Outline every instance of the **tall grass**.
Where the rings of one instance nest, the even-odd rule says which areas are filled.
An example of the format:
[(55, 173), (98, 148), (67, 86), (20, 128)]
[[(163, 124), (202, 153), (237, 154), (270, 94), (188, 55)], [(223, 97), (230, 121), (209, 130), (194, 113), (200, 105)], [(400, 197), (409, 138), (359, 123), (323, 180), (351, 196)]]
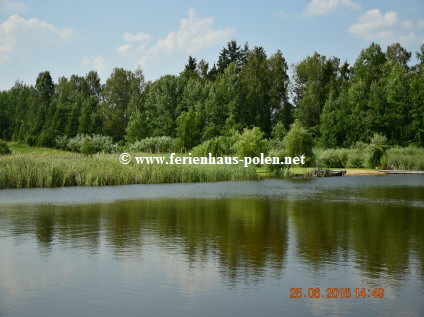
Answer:
[(11, 188), (51, 187), (74, 186), (93, 186), (135, 184), (168, 183), (197, 182), (209, 182), (235, 180), (247, 180), (258, 179), (254, 167), (246, 168), (240, 165), (140, 165), (133, 162), (127, 165), (119, 164), (118, 155), (106, 154), (97, 154), (91, 157), (87, 157), (79, 154), (64, 153), (63, 155), (45, 156), (30, 154), (18, 154), (0, 157), (0, 189)]
[(367, 154), (364, 150), (354, 148), (352, 149), (339, 149), (315, 149), (316, 163), (317, 167), (330, 168), (362, 168), (367, 166)]
[[(350, 149), (315, 149), (317, 167), (330, 168), (360, 168), (373, 167), (369, 165), (369, 152), (368, 148), (354, 148)], [(393, 170), (417, 170), (424, 171), (424, 148), (419, 148), (409, 147), (407, 148), (394, 148), (388, 149), (385, 155), (382, 159), (381, 167), (384, 169)]]
[(406, 148), (392, 148), (387, 151), (387, 157), (386, 168), (392, 170), (413, 170), (424, 171), (424, 148), (419, 148), (410, 147)]

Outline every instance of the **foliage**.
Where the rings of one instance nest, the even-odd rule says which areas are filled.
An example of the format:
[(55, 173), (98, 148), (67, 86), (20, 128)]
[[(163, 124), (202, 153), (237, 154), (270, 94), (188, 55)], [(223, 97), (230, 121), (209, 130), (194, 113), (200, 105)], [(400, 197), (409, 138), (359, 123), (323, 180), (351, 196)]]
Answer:
[(210, 153), (214, 156), (236, 155), (235, 143), (240, 139), (240, 134), (236, 133), (228, 136), (224, 136), (216, 137), (206, 141), (199, 145), (193, 148), (191, 151), (194, 156), (208, 156), (208, 153)]
[(347, 149), (323, 149), (315, 151), (316, 157), (316, 163), (317, 167), (326, 168), (342, 168), (347, 167), (350, 154), (350, 151)]
[(97, 152), (97, 150), (94, 143), (92, 138), (86, 137), (85, 137), (82, 142), (81, 144), (80, 151), (83, 154), (87, 155), (91, 155)]
[(192, 148), (200, 143), (201, 135), (201, 118), (199, 113), (192, 108), (187, 112), (183, 112), (177, 119), (177, 125), (176, 132), (177, 130), (178, 147), (182, 150), (183, 149), (188, 150)]
[[(416, 54), (416, 65), (411, 64), (412, 54), (398, 43), (393, 43), (384, 51), (380, 45), (373, 43), (361, 51), (353, 65), (343, 63), (336, 57), (328, 57), (316, 52), (294, 65), (293, 76), (289, 79), (288, 64), (280, 50), (268, 55), (263, 47), (249, 48), (247, 44), (242, 46), (232, 39), (220, 52), (217, 64), (210, 67), (207, 61), (190, 56), (186, 66), (179, 75), (166, 75), (152, 82), (146, 82), (141, 68), (131, 71), (116, 67), (103, 86), (96, 71), (89, 72), (86, 76), (72, 75), (68, 78), (60, 77), (55, 83), (48, 71), (39, 72), (34, 85), (26, 85), (18, 80), (9, 90), (0, 91), (0, 138), (10, 141), (26, 142), (30, 145), (65, 148), (65, 140), (78, 139), (78, 135), (103, 135), (112, 138), (113, 142), (124, 142), (132, 143), (152, 137), (168, 136), (179, 140), (179, 149), (188, 150), (206, 141), (256, 127), (260, 128), (266, 139), (273, 138), (269, 143), (272, 148), (281, 148), (280, 140), (285, 137), (295, 118), (312, 135), (317, 145), (323, 148), (351, 148), (357, 142), (368, 142), (375, 133), (385, 135), (389, 146), (424, 146), (424, 44)], [(347, 165), (357, 166), (361, 164), (362, 157), (356, 154)], [(217, 147), (216, 139), (203, 147)], [(79, 144), (70, 143), (74, 151), (80, 151)], [(222, 150), (233, 151), (224, 145)], [(220, 147), (223, 140), (219, 139)]]
[(392, 148), (388, 150), (386, 155), (387, 157), (386, 168), (392, 170), (411, 170), (424, 171), (424, 149), (415, 147), (400, 148), (396, 147), (397, 148)]
[(56, 138), (55, 142), (56, 144), (56, 148), (73, 152), (80, 152), (86, 154), (90, 154), (102, 152), (103, 153), (112, 153), (118, 151), (118, 145), (114, 144), (112, 138), (107, 136), (97, 135), (86, 135), (80, 134), (73, 138), (68, 138), (61, 136)]
[(132, 152), (160, 153), (171, 152), (175, 152), (176, 148), (176, 140), (170, 137), (166, 136), (159, 137), (152, 137), (143, 139), (135, 142), (129, 145), (128, 150)]
[(368, 164), (370, 168), (379, 167), (381, 164), (381, 160), (382, 158), (385, 154), (388, 148), (387, 142), (387, 138), (383, 135), (378, 134), (374, 134), (374, 135), (368, 148)]
[(284, 139), (284, 138), (287, 133), (286, 129), (282, 121), (278, 121), (273, 127), (271, 135), (273, 139), (280, 141)]
[(235, 144), (236, 154), (240, 157), (254, 157), (259, 156), (260, 153), (267, 153), (267, 143), (263, 140), (264, 134), (258, 127), (251, 129), (245, 129), (239, 140)]
[(11, 151), (6, 142), (2, 140), (0, 140), (0, 155), (6, 155), (11, 153)]
[(1, 158), (0, 171), (0, 189), (7, 188), (58, 187), (63, 186), (102, 186), (107, 185), (169, 183), (194, 182), (207, 182), (237, 180), (247, 180), (258, 179), (254, 167), (245, 167), (238, 165), (178, 165), (174, 164), (164, 165), (138, 165), (132, 162), (127, 165), (119, 164), (116, 155), (106, 154), (96, 154), (92, 156), (86, 156), (77, 154), (64, 153), (56, 156), (24, 155), (12, 155), (8, 157)]
[[(288, 177), (289, 175), (290, 169), (290, 165), (282, 164), (267, 164), (266, 167), (266, 171), (272, 175), (272, 176), (281, 177)], [(281, 150), (273, 150), (269, 151), (268, 156), (273, 157), (279, 157), (281, 163), (282, 162), (284, 161), (285, 153), (284, 149), (279, 149)]]
[(299, 121), (295, 121), (284, 139), (284, 146), (287, 156), (296, 157), (305, 156), (305, 161), (308, 166), (313, 164), (314, 160), (314, 155), (313, 151), (314, 141), (311, 134), (303, 127)]

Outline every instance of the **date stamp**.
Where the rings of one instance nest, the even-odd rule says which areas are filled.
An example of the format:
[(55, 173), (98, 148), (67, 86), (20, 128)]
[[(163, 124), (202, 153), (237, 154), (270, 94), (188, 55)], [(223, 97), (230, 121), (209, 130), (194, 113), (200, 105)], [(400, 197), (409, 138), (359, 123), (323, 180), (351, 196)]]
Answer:
[(307, 298), (314, 299), (321, 298), (330, 299), (334, 299), (365, 298), (384, 298), (385, 291), (384, 288), (322, 288), (310, 288), (306, 289), (300, 288), (290, 288), (290, 298), (295, 299)]

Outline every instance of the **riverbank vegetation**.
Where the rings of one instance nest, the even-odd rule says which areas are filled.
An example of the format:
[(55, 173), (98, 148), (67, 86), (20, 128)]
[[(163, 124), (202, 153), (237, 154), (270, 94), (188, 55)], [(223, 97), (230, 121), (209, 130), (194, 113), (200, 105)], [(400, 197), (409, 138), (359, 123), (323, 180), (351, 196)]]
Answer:
[(51, 187), (74, 186), (94, 186), (136, 184), (169, 183), (200, 182), (207, 182), (249, 180), (258, 179), (254, 167), (247, 168), (235, 165), (146, 165), (130, 164), (126, 165), (120, 164), (117, 155), (107, 154), (97, 154), (90, 156), (64, 152), (60, 155), (32, 154), (16, 154), (0, 157), (0, 189), (11, 188)]
[[(416, 65), (411, 64), (412, 54), (396, 42), (385, 49), (374, 43), (362, 50), (353, 65), (315, 52), (293, 66), (289, 77), (289, 66), (281, 51), (268, 55), (262, 47), (239, 46), (235, 40), (222, 49), (215, 64), (191, 57), (179, 75), (166, 75), (152, 82), (145, 80), (142, 69), (131, 71), (116, 67), (103, 85), (96, 71), (91, 71), (85, 76), (73, 75), (69, 78), (61, 77), (55, 83), (48, 71), (39, 73), (34, 86), (17, 81), (9, 90), (0, 92), (0, 138), (13, 143), (47, 148), (76, 153), (77, 161), (87, 163), (96, 152), (108, 163), (107, 154), (125, 151), (151, 153), (189, 153), (199, 156), (209, 153), (219, 156), (255, 156), (262, 152), (279, 156), (306, 156), (308, 167), (347, 168), (375, 168), (423, 170), (424, 122), (424, 43), (416, 54)], [(283, 167), (267, 171), (277, 175), (286, 175), (287, 171)], [(110, 183), (115, 181), (94, 181), (86, 179), (80, 183)], [(7, 146), (2, 145), (2, 154), (7, 154)], [(3, 171), (9, 159), (2, 159)], [(56, 184), (56, 181), (40, 181), (40, 183)], [(76, 181), (63, 180), (58, 183), (75, 183)], [(131, 183), (135, 180), (123, 177)]]

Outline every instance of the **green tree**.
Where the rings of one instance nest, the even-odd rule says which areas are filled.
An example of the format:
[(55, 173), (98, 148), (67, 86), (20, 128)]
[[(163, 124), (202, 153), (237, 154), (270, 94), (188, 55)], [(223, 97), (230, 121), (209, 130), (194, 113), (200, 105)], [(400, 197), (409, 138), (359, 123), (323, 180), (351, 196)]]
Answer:
[(227, 43), (227, 47), (224, 47), (220, 53), (218, 60), (217, 66), (218, 72), (223, 73), (228, 66), (233, 62), (236, 66), (237, 71), (240, 71), (243, 65), (247, 62), (247, 57), (249, 50), (247, 42), (242, 49), (235, 40), (233, 40)]
[(255, 47), (249, 52), (246, 63), (243, 67), (240, 74), (240, 80), (244, 94), (243, 101), (245, 108), (243, 112), (244, 115), (242, 120), (243, 126), (250, 127), (257, 126), (265, 133), (265, 136), (269, 137), (271, 130), (271, 124), (272, 110), (269, 93), (271, 86), (266, 53), (262, 47)]
[(386, 59), (391, 62), (396, 63), (401, 66), (406, 67), (410, 59), (412, 54), (404, 48), (398, 43), (393, 43), (387, 47), (386, 54)]
[(314, 141), (312, 135), (301, 125), (300, 121), (296, 120), (293, 124), (290, 130), (284, 139), (284, 148), (286, 156), (296, 157), (305, 156), (305, 162), (309, 165), (313, 164), (314, 160), (314, 155), (313, 151)]
[(176, 125), (176, 120), (181, 113), (179, 110), (184, 87), (183, 81), (179, 77), (171, 75), (167, 75), (158, 79), (146, 88), (144, 107), (140, 118), (143, 118), (148, 132), (148, 136), (168, 136), (175, 137)]
[(48, 71), (40, 72), (36, 80), (36, 89), (39, 96), (41, 102), (47, 107), (49, 106), (54, 94), (54, 84), (50, 74)]
[(313, 128), (314, 134), (318, 134), (317, 132), (320, 121), (322, 111), (331, 91), (337, 94), (338, 81), (340, 72), (339, 63), (339, 58), (328, 58), (315, 52), (313, 56), (308, 57), (295, 66), (294, 99), (296, 108), (295, 117), (307, 128)]
[(132, 96), (140, 93), (140, 78), (130, 71), (125, 70), (121, 68), (115, 68), (110, 77), (106, 82), (105, 86), (102, 92), (103, 101), (101, 106), (101, 110), (103, 125), (103, 133), (110, 136), (115, 140), (123, 140), (125, 133), (125, 129), (129, 120), (127, 110), (129, 104)]
[(177, 124), (176, 133), (178, 140), (178, 147), (182, 149), (188, 150), (192, 148), (200, 143), (201, 135), (201, 121), (200, 114), (191, 107), (188, 112), (183, 112), (177, 119)]
[(287, 130), (292, 122), (293, 122), (291, 105), (288, 101), (288, 88), (289, 84), (288, 67), (286, 62), (280, 50), (268, 59), (269, 71), (269, 77), (270, 85), (269, 89), (271, 113), (271, 121), (273, 125), (278, 121), (282, 121)]
[(278, 121), (274, 126), (271, 134), (272, 138), (276, 140), (281, 141), (283, 140), (287, 132), (285, 127), (283, 123), (280, 121)]
[(241, 136), (234, 146), (236, 150), (237, 157), (256, 157), (260, 155), (260, 153), (267, 153), (267, 145), (264, 139), (264, 133), (257, 127), (253, 127), (255, 128), (249, 129), (245, 128)]

